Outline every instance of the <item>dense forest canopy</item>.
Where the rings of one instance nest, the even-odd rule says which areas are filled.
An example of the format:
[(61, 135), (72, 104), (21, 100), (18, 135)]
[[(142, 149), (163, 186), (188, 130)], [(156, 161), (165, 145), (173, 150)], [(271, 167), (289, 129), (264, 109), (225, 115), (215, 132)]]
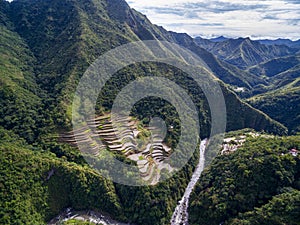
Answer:
[[(210, 77), (218, 82), (225, 98), (227, 123), (226, 131), (235, 131), (245, 128), (252, 128), (254, 133), (273, 134), (272, 138), (262, 136), (249, 138), (241, 148), (229, 155), (219, 154), (205, 170), (190, 199), (190, 224), (299, 224), (300, 158), (289, 153), (291, 149), (299, 150), (300, 113), (299, 106), (299, 50), (297, 46), (267, 45), (246, 39), (226, 40), (217, 44), (208, 40), (194, 39), (186, 34), (179, 34), (154, 25), (145, 16), (131, 8), (122, 0), (15, 0), (11, 2), (0, 0), (0, 190), (0, 224), (44, 224), (67, 208), (78, 210), (94, 210), (103, 212), (120, 221), (146, 225), (158, 225), (169, 224), (172, 214), (186, 187), (199, 160), (199, 152), (195, 151), (187, 164), (170, 178), (151, 186), (132, 187), (114, 183), (91, 168), (80, 151), (72, 141), (72, 108), (74, 93), (81, 77), (90, 65), (101, 55), (114, 48), (135, 41), (156, 40), (172, 42), (190, 50), (210, 68)], [(210, 105), (202, 89), (181, 69), (160, 62), (139, 62), (125, 67), (117, 72), (106, 84), (99, 96), (95, 109), (97, 116), (109, 115), (114, 100), (120, 91), (132, 81), (145, 77), (163, 77), (179, 85), (188, 95), (196, 106), (199, 118), (201, 139), (208, 137), (212, 126)], [(181, 131), (181, 123), (178, 113), (171, 103), (161, 98), (149, 97), (135, 104), (130, 115), (139, 134), (136, 145), (146, 147), (142, 142), (149, 139), (151, 133), (148, 129), (152, 117), (162, 118), (169, 129), (163, 141), (164, 145), (172, 149), (176, 148)], [(114, 157), (130, 166), (136, 164), (124, 154), (114, 153)], [(220, 151), (221, 146), (215, 146), (212, 152), (206, 153), (208, 158)], [(110, 124), (104, 123), (97, 127), (98, 131), (107, 128)], [(172, 96), (172, 90), (166, 85), (166, 89)], [(65, 224), (75, 224), (79, 221), (69, 221)], [(199, 138), (192, 132), (191, 138)], [(192, 124), (191, 116), (187, 115)]]

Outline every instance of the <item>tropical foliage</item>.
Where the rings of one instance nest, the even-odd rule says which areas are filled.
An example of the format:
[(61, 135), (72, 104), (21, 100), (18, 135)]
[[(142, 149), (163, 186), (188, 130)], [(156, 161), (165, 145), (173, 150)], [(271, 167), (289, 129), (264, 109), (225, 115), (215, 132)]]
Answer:
[[(282, 208), (291, 206), (281, 213), (285, 215), (280, 224), (289, 224), (288, 221), (293, 221), (293, 225), (297, 220), (294, 213), (297, 211), (297, 200), (297, 193), (299, 196), (299, 191), (293, 191), (293, 189), (299, 190), (300, 168), (300, 157), (290, 154), (290, 149), (300, 149), (300, 139), (298, 135), (293, 137), (264, 137), (249, 139), (246, 141), (245, 145), (234, 153), (227, 155), (218, 156), (203, 174), (191, 198), (190, 215), (190, 220), (191, 224), (218, 224), (230, 221), (236, 221), (245, 222), (241, 224), (251, 224), (244, 221), (249, 217), (249, 221), (255, 221), (259, 218), (262, 224), (267, 224), (268, 219), (280, 222), (277, 217), (273, 217), (275, 208), (271, 208), (276, 204), (282, 204)], [(295, 195), (295, 203), (290, 205), (288, 199)], [(237, 216), (239, 220), (235, 219)], [(261, 224), (256, 222), (254, 224)]]

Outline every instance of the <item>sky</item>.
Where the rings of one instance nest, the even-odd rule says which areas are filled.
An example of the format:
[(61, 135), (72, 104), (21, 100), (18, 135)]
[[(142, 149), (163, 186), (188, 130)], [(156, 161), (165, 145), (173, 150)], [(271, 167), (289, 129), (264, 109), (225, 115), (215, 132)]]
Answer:
[(249, 37), (253, 39), (262, 39), (266, 38), (270, 39), (287, 38), (294, 40), (300, 39), (300, 0), (150, 0), (126, 0), (131, 7), (144, 14), (149, 18), (152, 23), (162, 26), (168, 30), (183, 33), (187, 33), (193, 37), (198, 36), (209, 38), (220, 36), (233, 37)]

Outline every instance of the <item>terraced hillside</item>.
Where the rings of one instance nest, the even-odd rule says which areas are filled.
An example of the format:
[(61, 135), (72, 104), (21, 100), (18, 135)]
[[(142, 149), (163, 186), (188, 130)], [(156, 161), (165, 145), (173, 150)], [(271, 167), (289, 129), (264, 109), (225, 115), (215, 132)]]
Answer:
[[(169, 172), (175, 170), (166, 161), (172, 152), (171, 148), (166, 145), (163, 141), (165, 136), (159, 128), (155, 127), (151, 127), (143, 128), (137, 121), (130, 117), (116, 116), (113, 122), (110, 115), (101, 116), (90, 122), (87, 127), (64, 134), (61, 136), (61, 140), (76, 147), (79, 142), (90, 146), (89, 152), (84, 152), (84, 154), (91, 154), (96, 157), (100, 155), (102, 151), (108, 150), (122, 155), (136, 163), (139, 169), (141, 176), (148, 183), (154, 185), (158, 183), (161, 175), (159, 171), (165, 169)], [(101, 141), (100, 145), (91, 138), (91, 136), (98, 136)], [(94, 133), (89, 128), (92, 123), (96, 128)], [(114, 128), (112, 124), (119, 124), (118, 129)]]
[[(190, 36), (168, 32), (162, 28), (152, 25), (146, 17), (131, 9), (125, 2), (120, 0), (110, 1), (90, 1), (86, 3), (79, 1), (61, 1), (55, 0), (51, 2), (51, 6), (46, 1), (35, 1), (25, 0), (8, 3), (2, 0), (8, 9), (3, 13), (12, 25), (13, 29), (28, 46), (36, 59), (36, 65), (32, 73), (40, 88), (46, 92), (47, 106), (55, 111), (55, 116), (51, 119), (60, 130), (70, 126), (72, 97), (79, 79), (91, 63), (102, 54), (110, 49), (132, 41), (158, 39), (177, 43), (193, 51), (207, 63), (216, 76), (222, 80), (241, 85), (249, 88), (264, 81), (258, 81), (248, 74), (243, 74), (236, 68), (220, 62), (211, 54), (196, 45)], [(200, 91), (195, 91), (194, 87), (190, 85), (191, 81), (184, 78), (182, 72), (159, 65), (143, 66), (138, 65), (130, 70), (124, 71), (122, 76), (115, 80), (119, 88), (136, 78), (142, 75), (146, 76), (153, 73), (158, 76), (168, 73), (169, 78), (175, 77), (175, 81), (188, 88), (190, 87), (194, 89), (191, 94), (196, 101), (203, 101), (198, 96), (202, 96)], [(99, 111), (109, 110), (110, 104), (117, 90), (110, 89), (99, 106)], [(227, 129), (232, 130), (230, 118), (237, 118), (236, 111), (227, 110), (231, 113), (228, 116), (229, 124)], [(248, 108), (247, 111), (260, 116), (258, 111)], [(235, 126), (243, 129), (243, 124), (248, 124), (247, 120)], [(238, 98), (233, 104), (244, 105)], [(266, 127), (255, 127), (260, 130)], [(200, 110), (204, 112), (205, 108)]]
[[(156, 184), (160, 176), (155, 172), (176, 169), (168, 166), (168, 158), (178, 140), (180, 120), (172, 107), (160, 99), (148, 99), (135, 105), (131, 114), (144, 124), (155, 115), (165, 119), (167, 127), (174, 126), (166, 135), (158, 134), (154, 126), (142, 127), (131, 118), (118, 117), (116, 123), (125, 122), (128, 126), (118, 132), (112, 129), (112, 122), (110, 118), (102, 117), (79, 129), (71, 132), (72, 104), (74, 92), (81, 77), (94, 60), (110, 49), (135, 41), (159, 39), (179, 44), (193, 51), (211, 67), (213, 79), (218, 77), (227, 105), (227, 130), (233, 130), (248, 127), (279, 134), (286, 134), (286, 128), (263, 113), (247, 104), (231, 91), (223, 81), (249, 88), (263, 82), (231, 65), (222, 62), (210, 53), (196, 45), (191, 37), (166, 31), (162, 28), (151, 24), (147, 18), (129, 7), (124, 0), (54, 0), (50, 1), (38, 0), (17, 0), (10, 2), (0, 0), (0, 135), (0, 175), (0, 193), (1, 199), (0, 224), (43, 224), (66, 208), (71, 207), (75, 210), (94, 209), (108, 213), (116, 219), (127, 222), (146, 225), (161, 225), (168, 224), (178, 201), (182, 196), (200, 155), (195, 153), (184, 168), (180, 170), (171, 178), (153, 186), (139, 187), (130, 187), (114, 183), (100, 175), (90, 168), (82, 154), (78, 151), (74, 136), (78, 143), (88, 146), (90, 156), (98, 158), (102, 148), (108, 148), (117, 159), (131, 165), (137, 165), (145, 180)], [(198, 108), (202, 138), (209, 135), (211, 122), (209, 106), (204, 94), (186, 74), (178, 69), (157, 63), (142, 63), (128, 66), (114, 76), (100, 95), (96, 107), (97, 115), (105, 115), (110, 112), (112, 103), (118, 92), (126, 85), (139, 77), (152, 76), (165, 77), (180, 85), (189, 95)], [(102, 141), (102, 145), (94, 141), (95, 131)], [(172, 89), (166, 87), (165, 91), (172, 93)], [(193, 132), (190, 137), (195, 137)]]

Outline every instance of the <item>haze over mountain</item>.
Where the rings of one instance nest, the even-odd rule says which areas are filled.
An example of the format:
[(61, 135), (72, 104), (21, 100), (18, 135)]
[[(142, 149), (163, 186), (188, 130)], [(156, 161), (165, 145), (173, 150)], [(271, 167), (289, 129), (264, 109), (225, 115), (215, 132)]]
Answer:
[[(69, 3), (53, 1), (50, 9), (46, 2), (40, 1), (15, 1), (9, 4), (10, 8), (8, 14), (14, 24), (14, 29), (28, 45), (37, 61), (36, 79), (40, 86), (52, 96), (58, 97), (57, 107), (62, 107), (61, 110), (67, 110), (66, 106), (71, 99), (68, 97), (74, 89), (76, 81), (91, 62), (103, 53), (111, 48), (131, 41), (156, 39), (169, 41), (177, 43), (191, 50), (201, 57), (208, 65), (215, 75), (229, 83), (237, 83), (248, 87), (264, 81), (257, 81), (248, 74), (218, 60), (213, 55), (196, 45), (192, 38), (187, 35), (168, 32), (162, 28), (152, 25), (146, 17), (135, 11), (130, 9), (124, 1), (118, 0), (106, 2), (92, 2), (83, 7), (80, 2), (75, 1)], [(69, 16), (64, 17), (64, 13)], [(90, 10), (91, 14), (86, 13)]]
[(282, 39), (270, 40), (264, 39), (266, 40), (259, 40), (260, 43), (268, 45), (285, 45), (290, 47), (299, 48), (300, 48), (300, 40), (294, 41), (287, 39)]
[(300, 71), (299, 50), (298, 41), (292, 41), (287, 39), (269, 40), (259, 40), (253, 41), (248, 38), (228, 39), (220, 37), (219, 41), (210, 40), (197, 37), (195, 40), (197, 44), (217, 56), (220, 60), (225, 61), (242, 69), (248, 73), (257, 77), (257, 79), (263, 79), (265, 83), (253, 87), (250, 95), (260, 94), (259, 96), (251, 98), (249, 101), (253, 106), (262, 110), (273, 118), (278, 120), (287, 126), (294, 132), (299, 132), (298, 124), (299, 112), (299, 103), (297, 99), (299, 98), (299, 83)]
[(269, 60), (280, 57), (294, 54), (299, 50), (290, 48), (284, 45), (279, 46), (271, 45), (265, 45), (260, 43), (260, 41), (253, 41), (249, 38), (227, 39), (222, 39), (219, 41), (209, 40), (213, 43), (206, 42), (208, 41), (200, 38), (196, 38), (195, 40), (198, 44), (200, 46), (211, 52), (219, 58), (227, 62), (236, 66), (241, 69), (246, 69), (250, 67)]
[[(84, 143), (90, 131), (84, 127), (72, 132), (72, 108), (74, 92), (85, 71), (99, 56), (118, 46), (135, 41), (152, 40), (167, 41), (181, 45), (198, 55), (210, 68), (211, 73), (199, 67), (199, 76), (203, 73), (219, 82), (226, 101), (227, 132), (251, 127), (254, 132), (265, 132), (276, 135), (285, 135), (299, 131), (299, 57), (291, 46), (267, 46), (247, 39), (227, 40), (220, 42), (203, 41), (203, 46), (186, 34), (170, 32), (159, 26), (153, 25), (144, 15), (133, 9), (123, 0), (16, 0), (10, 3), (0, 0), (0, 174), (0, 224), (44, 224), (69, 207), (78, 210), (98, 210), (118, 220), (135, 224), (164, 225), (170, 223), (171, 216), (187, 185), (198, 162), (200, 152), (196, 151), (189, 162), (172, 177), (153, 186), (132, 187), (114, 183), (93, 170), (87, 163), (74, 143), (74, 133), (79, 132)], [(282, 194), (284, 205), (291, 198), (287, 190), (293, 189), (293, 195), (299, 196), (300, 159), (287, 154), (291, 148), (300, 148), (299, 137), (279, 137), (274, 145), (269, 139), (249, 142), (244, 151), (228, 157), (218, 156), (202, 183), (195, 189), (191, 203), (191, 224), (199, 224), (198, 212), (207, 208), (206, 202), (212, 202), (219, 211), (207, 217), (204, 223), (211, 224), (234, 220), (253, 219), (254, 215), (241, 216), (248, 211), (254, 213), (258, 208), (272, 204), (274, 196)], [(102, 121), (95, 130), (107, 132), (111, 127), (109, 115), (114, 100), (123, 87), (138, 78), (155, 76), (169, 79), (182, 87), (194, 102), (199, 113), (201, 138), (210, 136), (211, 114), (208, 102), (201, 88), (180, 69), (160, 63), (144, 62), (131, 65), (117, 72), (99, 94), (96, 108), (97, 118)], [(138, 132), (134, 146), (144, 147), (144, 141), (149, 139), (149, 119), (155, 116), (165, 119), (167, 125), (171, 125), (163, 144), (172, 150), (176, 147), (180, 133), (180, 119), (171, 104), (159, 98), (147, 98), (133, 106), (131, 118)], [(129, 165), (137, 164), (129, 156), (134, 154), (137, 149), (114, 151), (106, 132), (101, 138), (105, 140), (105, 146), (119, 160)], [(207, 46), (227, 44), (223, 46), (224, 52), (210, 51)], [(211, 192), (202, 205), (197, 200)], [(104, 159), (88, 155), (95, 163)], [(221, 189), (230, 192), (230, 202)], [(238, 184), (235, 193), (231, 193), (233, 183)], [(241, 209), (235, 206), (243, 205), (248, 199), (252, 200)], [(166, 91), (172, 93), (172, 89), (164, 83)], [(290, 209), (298, 212), (297, 203)], [(129, 138), (116, 141), (121, 145)], [(127, 171), (123, 171), (126, 177), (132, 176)], [(251, 188), (249, 195), (245, 192), (246, 188)], [(161, 168), (161, 175), (163, 178), (165, 170)], [(108, 168), (112, 162), (104, 162)], [(273, 213), (274, 208), (270, 206), (268, 210)], [(185, 158), (183, 149), (179, 153)], [(280, 87), (279, 95), (274, 92)], [(159, 157), (166, 157), (166, 151)], [(144, 174), (151, 174), (149, 168)], [(236, 88), (242, 88), (243, 92), (239, 92)], [(282, 106), (282, 99), (287, 103)], [(151, 163), (155, 160), (149, 156)], [(272, 70), (274, 64), (277, 70)], [(107, 169), (106, 174), (111, 175)]]

